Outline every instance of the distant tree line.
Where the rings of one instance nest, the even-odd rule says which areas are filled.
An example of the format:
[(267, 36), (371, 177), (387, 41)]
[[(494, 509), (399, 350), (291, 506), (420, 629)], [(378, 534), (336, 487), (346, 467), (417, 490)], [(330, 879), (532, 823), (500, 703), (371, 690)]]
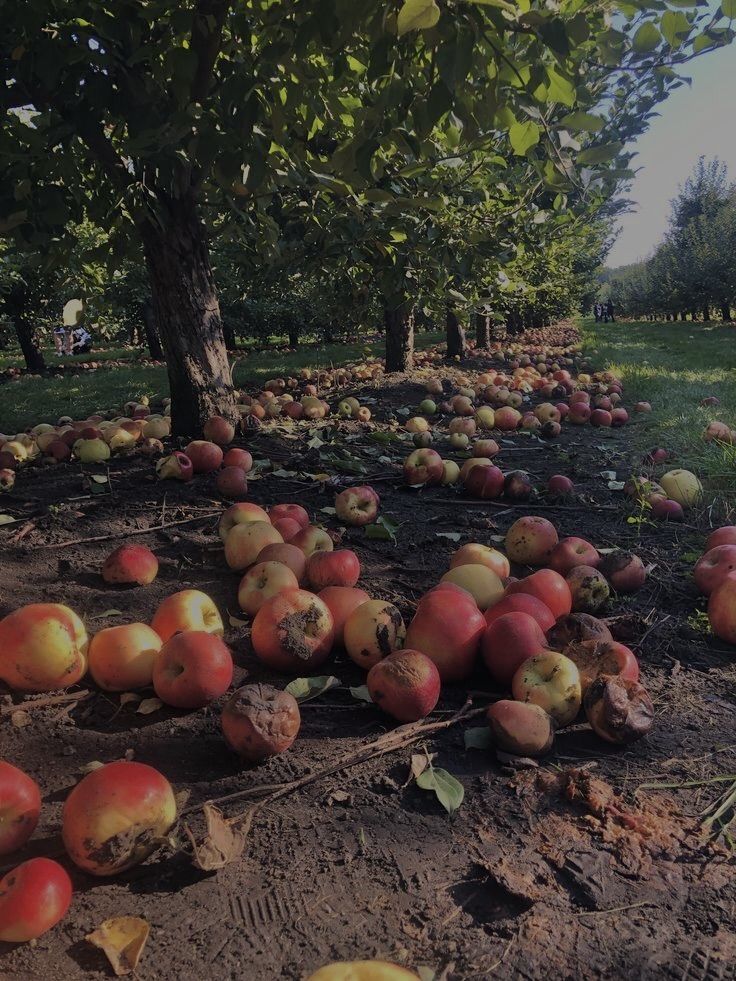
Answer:
[(731, 322), (736, 301), (736, 184), (729, 181), (726, 166), (717, 159), (707, 161), (701, 157), (695, 170), (673, 201), (667, 234), (650, 258), (644, 261), (606, 271), (602, 274), (601, 296), (613, 298), (620, 316), (656, 320), (719, 320)]

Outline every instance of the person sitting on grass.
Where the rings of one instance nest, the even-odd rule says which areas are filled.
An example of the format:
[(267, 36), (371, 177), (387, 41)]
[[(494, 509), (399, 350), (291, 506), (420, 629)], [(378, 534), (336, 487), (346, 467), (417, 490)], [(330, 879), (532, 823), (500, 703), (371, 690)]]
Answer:
[(90, 334), (83, 325), (72, 331), (72, 353), (77, 354), (82, 354), (91, 352), (92, 346), (92, 338)]
[(53, 333), (56, 357), (60, 357), (64, 355), (72, 354), (71, 348), (72, 342), (72, 331), (67, 329), (64, 325), (55, 327)]

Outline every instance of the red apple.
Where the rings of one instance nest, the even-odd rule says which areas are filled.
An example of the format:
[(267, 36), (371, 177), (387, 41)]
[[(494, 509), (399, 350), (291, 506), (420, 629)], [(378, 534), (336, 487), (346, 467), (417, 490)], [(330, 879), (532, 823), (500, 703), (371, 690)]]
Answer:
[(393, 718), (404, 723), (417, 721), (427, 715), (435, 708), (439, 698), (441, 687), (440, 675), (433, 661), (419, 651), (405, 649), (395, 651), (371, 667), (368, 673), (366, 682), (372, 701)]
[(318, 593), (318, 597), (323, 601), (328, 608), (332, 616), (334, 625), (334, 641), (336, 646), (344, 646), (344, 626), (352, 612), (359, 606), (371, 599), (368, 593), (361, 589), (355, 587), (339, 586), (327, 586)]
[(617, 428), (622, 426), (628, 421), (629, 417), (627, 410), (620, 406), (615, 408), (611, 412), (611, 423), (612, 427)]
[(706, 541), (705, 550), (706, 553), (719, 546), (729, 544), (736, 545), (736, 525), (732, 526), (725, 526), (715, 530), (710, 533)]
[(575, 566), (597, 567), (601, 558), (597, 550), (592, 544), (581, 538), (575, 537), (568, 537), (560, 541), (553, 549), (549, 558), (548, 566), (565, 577)]
[[(28, 775), (5, 760), (0, 760), (0, 857), (20, 849), (32, 835), (38, 822), (41, 806), (41, 794), (37, 783)], [(2, 903), (2, 892), (0, 888), (0, 906)]]
[(673, 521), (684, 521), (684, 511), (681, 505), (676, 501), (656, 495), (651, 495), (649, 501), (651, 505), (652, 516), (658, 519)]
[(574, 485), (571, 479), (564, 475), (553, 475), (548, 482), (548, 492), (551, 496), (558, 497), (562, 497), (570, 495), (574, 492)]
[(464, 478), (465, 487), (470, 495), (483, 499), (494, 499), (499, 497), (504, 489), (504, 475), (498, 467), (491, 465), (476, 465), (469, 470)]
[(407, 631), (406, 642), (407, 648), (420, 650), (434, 662), (438, 669), (443, 682), (464, 681), (471, 673), (477, 657), (481, 639), (486, 628), (485, 620), (471, 596), (465, 597), (458, 591), (449, 602), (444, 590), (433, 590), (422, 597)]
[(450, 568), (453, 569), (461, 565), (484, 565), (504, 580), (510, 573), (509, 561), (504, 554), (493, 548), (479, 543), (467, 543), (457, 550), (451, 557)]
[(555, 623), (555, 618), (550, 609), (540, 600), (534, 596), (523, 593), (507, 594), (500, 601), (486, 611), (484, 615), (488, 626), (500, 617), (510, 613), (524, 613), (530, 616), (537, 622), (544, 633), (553, 627)]
[(736, 569), (736, 544), (725, 544), (717, 546), (704, 554), (694, 566), (694, 578), (697, 587), (702, 594), (709, 596), (725, 578), (728, 574)]
[(303, 583), (306, 577), (306, 568), (307, 558), (302, 550), (292, 543), (277, 543), (266, 546), (257, 556), (257, 564), (275, 562), (283, 564), (293, 572), (299, 584)]
[(43, 857), (37, 857), (24, 862), (6, 874), (0, 881), (0, 943), (23, 943), (37, 939), (57, 924), (65, 915), (70, 905), (72, 896), (72, 884), (68, 874), (57, 862)]
[[(345, 524), (358, 527), (375, 522), (378, 512), (380, 501), (379, 495), (371, 487), (364, 485), (360, 486), (347, 488), (336, 495), (335, 502), (336, 517)], [(432, 451), (417, 451), (421, 452), (434, 452)]]
[(282, 537), (284, 541), (288, 543), (294, 539), (299, 532), (303, 530), (303, 526), (297, 521), (290, 517), (272, 518), (272, 524)]
[(513, 612), (502, 615), (488, 626), (482, 638), (481, 649), (484, 660), (491, 676), (498, 684), (508, 687), (520, 665), (528, 659), (547, 649), (545, 636), (537, 621), (527, 614), (519, 612)]
[(292, 503), (280, 503), (270, 508), (268, 513), (269, 517), (272, 522), (287, 518), (297, 523), (300, 528), (306, 528), (310, 523), (309, 513), (300, 505)]
[(414, 450), (406, 459), (403, 468), (405, 482), (411, 486), (417, 486), (425, 484), (431, 485), (441, 483), (444, 473), (444, 467), (442, 459), (436, 451), (428, 448)]
[(122, 692), (148, 687), (152, 684), (154, 664), (162, 645), (161, 637), (150, 627), (141, 623), (129, 623), (106, 628), (94, 635), (89, 646), (89, 670), (96, 684), (103, 690)]
[(233, 447), (226, 452), (223, 457), (223, 465), (225, 468), (238, 467), (247, 474), (252, 469), (253, 463), (253, 459), (251, 453), (245, 449)]
[(631, 593), (637, 591), (644, 583), (646, 579), (646, 571), (641, 559), (633, 553), (622, 550), (616, 550), (603, 558), (600, 565), (600, 570), (607, 579), (610, 585), (619, 593)]
[(550, 715), (538, 705), (510, 700), (501, 700), (489, 706), (486, 716), (492, 735), (493, 743), (504, 752), (524, 757), (542, 756), (551, 749), (554, 738), (555, 725)]
[(180, 631), (189, 630), (202, 630), (222, 636), (224, 632), (224, 626), (218, 610), (211, 598), (199, 590), (187, 589), (173, 594), (162, 601), (157, 610), (151, 623), (152, 628), (164, 642)]
[(289, 589), (295, 589), (299, 588), (299, 582), (294, 572), (286, 564), (276, 561), (257, 561), (245, 574), (241, 580), (238, 591), (238, 602), (241, 609), (251, 617), (255, 616), (263, 604), (274, 596)]
[(506, 594), (511, 595), (519, 593), (526, 593), (537, 598), (548, 607), (556, 619), (571, 612), (572, 606), (572, 598), (570, 589), (565, 579), (553, 570), (547, 569), (541, 569), (531, 575), (512, 583), (507, 586)]
[(330, 552), (314, 552), (307, 561), (307, 578), (313, 590), (320, 590), (329, 586), (337, 586), (354, 587), (360, 575), (360, 562), (357, 555), (350, 549), (340, 549)]
[(31, 604), (13, 611), (0, 622), (0, 679), (15, 690), (30, 692), (45, 692), (70, 687), (79, 681), (87, 669), (88, 636), (84, 624), (72, 610), (60, 604)]
[(206, 440), (221, 447), (226, 446), (232, 442), (235, 437), (235, 428), (230, 421), (223, 417), (219, 416), (212, 416), (205, 424), (203, 428), (203, 434)]
[(610, 428), (612, 425), (612, 413), (606, 409), (600, 408), (595, 408), (590, 415), (590, 424), (595, 427), (601, 427)]
[(204, 707), (224, 693), (232, 683), (233, 669), (232, 656), (229, 649), (218, 636), (204, 631), (184, 631), (175, 635), (164, 644), (153, 664), (153, 684), (156, 694), (165, 704), (182, 709), (195, 709)]
[(149, 585), (157, 576), (159, 565), (157, 558), (151, 550), (143, 545), (127, 543), (114, 550), (104, 561), (101, 572), (103, 580), (109, 584), (126, 584)]
[(324, 529), (317, 526), (309, 525), (295, 535), (290, 543), (300, 548), (303, 552), (307, 560), (317, 552), (331, 552), (334, 548), (334, 543), (328, 532)]
[(216, 483), (216, 487), (218, 491), (223, 497), (233, 500), (242, 500), (247, 495), (248, 489), (248, 484), (245, 471), (241, 468), (236, 466), (226, 466), (217, 474)]
[(184, 451), (191, 461), (195, 474), (209, 473), (215, 471), (223, 464), (223, 452), (220, 446), (206, 440), (194, 440), (188, 444)]
[(730, 644), (736, 644), (736, 573), (729, 573), (721, 583), (711, 593), (708, 604), (708, 615), (711, 627), (716, 636)]
[(231, 505), (224, 513), (220, 519), (218, 527), (218, 533), (222, 541), (225, 541), (230, 530), (237, 524), (243, 524), (254, 521), (258, 521), (270, 523), (270, 519), (266, 511), (256, 504), (249, 502), (242, 502)]

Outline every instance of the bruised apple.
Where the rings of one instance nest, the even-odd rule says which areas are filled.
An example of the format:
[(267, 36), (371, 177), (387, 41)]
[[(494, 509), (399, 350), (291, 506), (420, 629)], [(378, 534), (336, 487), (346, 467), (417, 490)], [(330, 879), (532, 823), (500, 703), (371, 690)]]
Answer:
[(37, 857), (24, 862), (6, 874), (0, 881), (0, 943), (23, 943), (37, 939), (57, 924), (65, 915), (70, 905), (72, 896), (72, 885), (69, 875), (59, 863), (44, 857)]
[(501, 700), (489, 706), (486, 716), (494, 744), (502, 751), (525, 757), (532, 757), (544, 755), (551, 749), (554, 739), (555, 725), (550, 715), (541, 707), (533, 703), (508, 700)]
[(38, 822), (41, 806), (41, 796), (39, 787), (31, 777), (5, 760), (0, 760), (0, 857), (9, 854), (21, 848), (32, 835)]
[(42, 692), (58, 690), (76, 684), (85, 673), (87, 666), (88, 637), (84, 624), (72, 610), (63, 605), (42, 603), (25, 606), (11, 613), (0, 622), (0, 679), (13, 689), (28, 692)]
[(610, 597), (610, 587), (605, 577), (595, 568), (585, 565), (577, 565), (568, 572), (566, 580), (572, 595), (572, 609), (576, 612), (594, 613), (603, 608)]
[(251, 639), (255, 653), (262, 662), (275, 670), (288, 673), (308, 672), (323, 663), (330, 653), (334, 640), (334, 624), (329, 609), (323, 601), (313, 594), (301, 589), (292, 589), (276, 595), (262, 604), (253, 621)]
[(539, 706), (551, 715), (558, 727), (568, 725), (576, 718), (581, 706), (581, 686), (580, 675), (576, 664), (562, 653), (547, 650), (525, 661), (517, 670), (512, 681), (512, 691), (514, 699), (521, 702), (530, 702)]
[(605, 556), (600, 565), (600, 570), (617, 593), (631, 593), (637, 591), (644, 583), (646, 579), (646, 572), (643, 562), (638, 556), (631, 552), (623, 550), (617, 550)]
[(649, 732), (654, 722), (654, 706), (646, 689), (637, 681), (631, 680), (619, 675), (600, 675), (589, 686), (585, 696), (584, 706), (587, 719), (596, 734), (608, 742), (620, 745), (628, 744), (641, 738)]
[(99, 631), (90, 642), (88, 656), (90, 673), (98, 687), (106, 691), (120, 692), (133, 690), (150, 686), (153, 678), (153, 667), (162, 645), (162, 640), (152, 628), (142, 622), (114, 626)]
[(406, 648), (418, 650), (427, 655), (436, 665), (443, 683), (465, 680), (471, 673), (476, 661), (481, 639), (486, 627), (485, 619), (471, 596), (465, 596), (459, 588), (450, 601), (444, 591), (453, 584), (445, 584), (444, 589), (433, 590), (423, 596), (417, 606), (417, 610), (407, 630)]
[(224, 706), (221, 717), (221, 724), (224, 738), (229, 747), (248, 762), (255, 763), (284, 752), (292, 745), (299, 731), (301, 719), (297, 701), (291, 694), (264, 684), (255, 684), (242, 687), (234, 692)]
[(371, 486), (360, 486), (347, 488), (336, 495), (335, 502), (336, 516), (346, 524), (359, 527), (374, 522), (377, 516), (380, 503), (380, 497)]
[(506, 590), (506, 596), (520, 593), (524, 593), (534, 596), (548, 607), (556, 619), (571, 612), (572, 606), (572, 597), (570, 589), (565, 579), (553, 570), (547, 569), (541, 569), (533, 574), (509, 584)]
[(428, 448), (422, 448), (414, 451), (405, 459), (403, 470), (405, 482), (411, 486), (417, 486), (425, 484), (431, 485), (441, 483), (444, 473), (444, 467), (442, 459), (436, 451)]
[(364, 668), (369, 668), (394, 651), (403, 647), (406, 634), (406, 629), (400, 611), (391, 603), (381, 600), (371, 600), (356, 607), (345, 622), (343, 633), (344, 646), (351, 659)]
[(144, 545), (126, 543), (110, 553), (103, 563), (101, 574), (104, 581), (109, 584), (125, 584), (148, 585), (156, 578), (159, 566), (158, 560), (152, 551)]
[(547, 563), (553, 550), (559, 541), (557, 532), (553, 525), (547, 519), (537, 516), (524, 516), (513, 523), (507, 533), (505, 541), (506, 553), (511, 561), (526, 565), (543, 565)]
[(600, 675), (620, 675), (629, 681), (638, 681), (640, 672), (637, 658), (629, 648), (619, 642), (588, 640), (570, 644), (564, 648), (564, 654), (577, 665), (581, 681), (581, 688), (584, 696), (591, 683)]
[(231, 652), (219, 636), (203, 631), (184, 631), (176, 634), (164, 644), (153, 665), (153, 685), (157, 697), (166, 704), (179, 709), (193, 709), (202, 708), (225, 693), (232, 682), (233, 664)]
[(562, 651), (570, 644), (589, 640), (611, 642), (613, 638), (608, 626), (602, 621), (589, 614), (583, 613), (571, 613), (559, 618), (554, 625), (547, 633), (547, 637), (550, 647)]
[(581, 538), (575, 537), (569, 537), (562, 540), (553, 548), (549, 558), (548, 566), (565, 577), (576, 566), (584, 566), (596, 568), (600, 561), (600, 556), (597, 550), (592, 544)]
[(173, 594), (162, 601), (153, 618), (151, 626), (164, 643), (176, 633), (185, 630), (201, 630), (221, 636), (224, 634), (224, 626), (219, 613), (212, 599), (203, 592), (193, 589), (186, 589)]
[(341, 647), (344, 643), (344, 627), (349, 617), (356, 608), (371, 599), (368, 593), (358, 587), (336, 586), (327, 586), (318, 593), (318, 597), (323, 601), (328, 608), (332, 616), (334, 625), (334, 642)]
[(167, 779), (154, 768), (142, 763), (121, 761), (106, 764), (86, 775), (69, 794), (63, 806), (62, 819), (62, 839), (71, 859), (82, 869), (96, 876), (115, 875), (140, 863), (159, 847), (176, 820), (177, 810), (173, 790)]
[(403, 723), (417, 721), (427, 715), (437, 706), (441, 688), (441, 680), (436, 666), (428, 657), (419, 651), (405, 649), (395, 651), (372, 666), (368, 672), (366, 683), (373, 702), (390, 716)]
[(481, 642), (482, 655), (491, 676), (499, 685), (509, 686), (520, 665), (546, 649), (547, 645), (545, 636), (537, 621), (524, 612), (513, 612), (502, 615), (487, 627)]

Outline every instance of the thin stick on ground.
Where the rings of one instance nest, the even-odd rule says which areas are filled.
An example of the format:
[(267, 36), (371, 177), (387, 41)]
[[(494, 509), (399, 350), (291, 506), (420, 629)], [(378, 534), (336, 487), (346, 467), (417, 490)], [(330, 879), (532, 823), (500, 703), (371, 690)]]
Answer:
[(77, 692), (68, 693), (38, 698), (31, 698), (19, 703), (14, 703), (0, 707), (0, 715), (10, 715), (17, 711), (27, 711), (49, 706), (84, 700), (91, 696), (90, 690), (81, 690)]
[(118, 538), (125, 538), (140, 535), (153, 534), (169, 528), (192, 523), (223, 514), (221, 510), (204, 513), (197, 516), (156, 525), (143, 529), (128, 530), (104, 535), (69, 540), (59, 543), (47, 543), (39, 547), (44, 548), (61, 548), (84, 544), (89, 544), (112, 540)]
[(408, 724), (386, 733), (369, 743), (347, 754), (329, 766), (276, 786), (272, 785), (251, 787), (193, 805), (182, 812), (182, 817), (202, 808), (206, 804), (222, 805), (259, 796), (269, 790), (266, 796), (233, 820), (247, 819), (252, 811), (328, 776), (380, 756), (396, 752), (413, 744), (428, 735), (447, 729), (459, 722), (485, 712), (485, 707), (471, 708), (472, 702), (468, 701), (461, 709), (448, 719), (427, 723), (421, 722)]

